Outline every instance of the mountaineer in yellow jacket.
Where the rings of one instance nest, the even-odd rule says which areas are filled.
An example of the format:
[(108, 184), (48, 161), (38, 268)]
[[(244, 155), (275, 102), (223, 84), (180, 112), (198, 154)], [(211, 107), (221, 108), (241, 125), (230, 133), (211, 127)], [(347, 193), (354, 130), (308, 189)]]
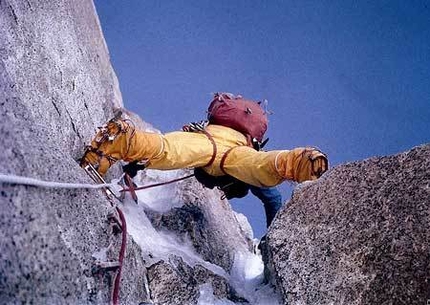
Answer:
[(327, 157), (318, 149), (310, 147), (302, 147), (289, 150), (280, 150), (264, 152), (256, 150), (250, 146), (247, 137), (243, 134), (231, 128), (219, 125), (209, 124), (201, 133), (180, 131), (163, 134), (165, 135), (137, 130), (131, 121), (122, 119), (113, 119), (101, 128), (87, 149), (81, 161), (81, 167), (91, 163), (102, 176), (106, 173), (110, 166), (120, 159), (128, 162), (139, 161), (146, 161), (146, 168), (164, 170), (200, 167), (209, 174), (215, 176), (230, 175), (248, 184), (260, 187), (268, 187), (277, 185), (286, 180), (299, 182), (318, 179), (328, 168)]

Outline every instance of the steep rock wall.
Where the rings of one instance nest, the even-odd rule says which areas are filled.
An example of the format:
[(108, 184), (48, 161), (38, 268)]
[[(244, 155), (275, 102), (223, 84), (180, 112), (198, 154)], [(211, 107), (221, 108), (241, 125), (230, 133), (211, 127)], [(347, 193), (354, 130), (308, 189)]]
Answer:
[(371, 158), (367, 160), (337, 166), (316, 182), (306, 183), (296, 189), (291, 200), (278, 215), (267, 236), (267, 261), (273, 278), (286, 304), (425, 304), (430, 298), (430, 143), (395, 156)]
[[(16, 0), (2, 0), (0, 4), (0, 130), (2, 136), (1, 173), (25, 176), (44, 180), (77, 183), (93, 183), (75, 161), (82, 155), (84, 147), (95, 133), (96, 128), (113, 116), (115, 108), (122, 107), (121, 96), (93, 3), (85, 0), (22, 1)], [(112, 234), (106, 217), (113, 208), (100, 191), (52, 189), (44, 189), (7, 183), (1, 183), (0, 238), (1, 242), (0, 261), (0, 303), (13, 304), (29, 303), (40, 304), (107, 304), (111, 297), (113, 273), (93, 274), (94, 255), (105, 251), (109, 244), (108, 258), (114, 260), (118, 255), (120, 236)], [(168, 259), (153, 257), (153, 249), (141, 249), (129, 235), (122, 277), (120, 299), (122, 304), (137, 304), (144, 301), (158, 300), (158, 304), (169, 304), (178, 298), (191, 305), (197, 301), (199, 284), (208, 282), (222, 288), (214, 289), (218, 297), (235, 298), (227, 279), (199, 265), (186, 265), (179, 252)], [(235, 236), (236, 245), (223, 248), (218, 256), (219, 245), (212, 251), (213, 261), (222, 265), (227, 269), (231, 266), (235, 250), (248, 248), (248, 240), (243, 236)], [(158, 280), (164, 274), (158, 269), (175, 270), (175, 280), (168, 285)], [(239, 225), (234, 221), (222, 232), (240, 233)], [(132, 114), (128, 113), (142, 129), (149, 126)], [(210, 219), (211, 211), (202, 206), (202, 214)], [(183, 282), (190, 290), (186, 294), (178, 288)], [(214, 226), (198, 227), (201, 232), (212, 230)], [(217, 213), (233, 213), (228, 209), (223, 209)], [(195, 244), (204, 244), (196, 239)], [(118, 167), (111, 176), (119, 172)]]
[[(83, 1), (0, 1), (0, 130), (2, 136), (1, 172), (46, 180), (79, 183), (88, 183), (89, 179), (79, 167), (76, 161), (81, 155), (85, 144), (97, 126), (113, 113), (112, 103), (122, 104), (115, 75), (111, 67), (108, 54), (92, 2)], [(109, 276), (99, 279), (92, 276), (91, 271), (93, 264), (92, 254), (112, 244), (118, 247), (119, 239), (111, 236), (106, 219), (110, 206), (99, 192), (46, 189), (6, 184), (1, 184), (1, 200), (2, 208), (0, 214), (2, 248), (0, 252), (0, 293), (2, 302), (9, 304), (25, 302), (39, 304), (106, 303), (110, 298)], [(128, 255), (130, 264), (143, 265), (138, 247), (129, 243)], [(124, 279), (124, 291), (145, 275), (142, 267), (133, 278)], [(145, 299), (144, 290), (132, 290), (127, 296), (131, 299)], [(125, 275), (132, 268), (124, 265)]]

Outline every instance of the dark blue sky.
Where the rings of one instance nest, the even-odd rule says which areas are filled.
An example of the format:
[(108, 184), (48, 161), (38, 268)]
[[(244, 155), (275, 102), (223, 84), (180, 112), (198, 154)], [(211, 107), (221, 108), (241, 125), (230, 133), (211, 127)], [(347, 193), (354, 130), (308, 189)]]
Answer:
[[(285, 149), (306, 145), (315, 145), (327, 152), (333, 165), (380, 155), (393, 154), (430, 141), (430, 1), (255, 1), (160, 1), (144, 0), (112, 1), (96, 0), (95, 4), (110, 52), (113, 65), (118, 76), (125, 106), (163, 132), (177, 130), (186, 122), (203, 119), (212, 92), (223, 91), (238, 93), (253, 99), (268, 99), (271, 112), (267, 149)], [(264, 213), (259, 203), (249, 196), (245, 199), (233, 201), (234, 207), (248, 216), (258, 237), (264, 233)], [(290, 187), (282, 186), (281, 191), (288, 197)]]

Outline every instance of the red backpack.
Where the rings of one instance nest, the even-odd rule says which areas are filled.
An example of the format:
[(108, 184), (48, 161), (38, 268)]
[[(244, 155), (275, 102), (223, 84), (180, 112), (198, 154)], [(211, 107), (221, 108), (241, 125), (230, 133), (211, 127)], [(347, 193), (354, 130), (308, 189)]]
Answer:
[(210, 123), (229, 127), (238, 131), (251, 138), (251, 141), (254, 137), (257, 141), (262, 142), (265, 133), (267, 129), (268, 123), (267, 115), (265, 111), (261, 106), (261, 102), (257, 102), (245, 99), (241, 95), (235, 96), (228, 93), (215, 93), (214, 98), (210, 104), (208, 110), (208, 119)]

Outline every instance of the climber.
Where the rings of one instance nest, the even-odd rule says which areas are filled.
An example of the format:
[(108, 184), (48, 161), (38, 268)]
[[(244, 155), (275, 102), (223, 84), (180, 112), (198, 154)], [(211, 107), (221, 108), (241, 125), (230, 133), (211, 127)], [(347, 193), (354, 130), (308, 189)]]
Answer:
[[(227, 175), (231, 176), (244, 183), (258, 187), (273, 187), (287, 180), (299, 182), (318, 179), (328, 168), (327, 157), (318, 149), (311, 147), (302, 147), (289, 150), (281, 150), (264, 152), (255, 150), (247, 134), (227, 126), (211, 123), (201, 132), (186, 132), (182, 131), (172, 132), (163, 135), (156, 133), (147, 132), (136, 129), (131, 121), (116, 117), (101, 128), (87, 149), (81, 161), (81, 165), (92, 164), (102, 176), (106, 173), (110, 166), (120, 159), (129, 162), (145, 160), (146, 168), (164, 170), (190, 168), (200, 168), (207, 174), (217, 177)], [(243, 112), (249, 117), (255, 117), (256, 108), (247, 107)], [(231, 99), (223, 94), (214, 96), (214, 101), (223, 101)], [(261, 142), (262, 131), (258, 137), (252, 137), (252, 141), (256, 138)], [(238, 103), (242, 101), (241, 97), (235, 97), (234, 101)], [(240, 114), (233, 116), (239, 118)]]

